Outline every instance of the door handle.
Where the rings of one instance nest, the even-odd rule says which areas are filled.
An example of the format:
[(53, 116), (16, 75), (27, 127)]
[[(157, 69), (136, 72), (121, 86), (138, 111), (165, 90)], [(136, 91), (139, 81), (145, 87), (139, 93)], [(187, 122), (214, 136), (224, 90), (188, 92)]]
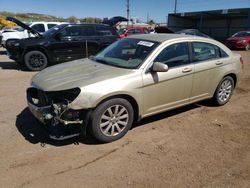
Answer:
[(219, 65), (223, 64), (223, 62), (222, 61), (218, 61), (214, 64)]
[(187, 67), (183, 69), (182, 72), (185, 73), (193, 71), (192, 70), (192, 68)]

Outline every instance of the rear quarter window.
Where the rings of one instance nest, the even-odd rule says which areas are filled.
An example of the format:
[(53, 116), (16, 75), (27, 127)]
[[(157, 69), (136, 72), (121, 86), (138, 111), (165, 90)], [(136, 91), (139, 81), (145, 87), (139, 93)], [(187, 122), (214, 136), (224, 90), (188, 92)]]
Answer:
[(112, 30), (111, 29), (111, 28), (104, 26), (96, 26), (96, 31), (97, 35), (102, 36), (110, 36), (114, 35)]

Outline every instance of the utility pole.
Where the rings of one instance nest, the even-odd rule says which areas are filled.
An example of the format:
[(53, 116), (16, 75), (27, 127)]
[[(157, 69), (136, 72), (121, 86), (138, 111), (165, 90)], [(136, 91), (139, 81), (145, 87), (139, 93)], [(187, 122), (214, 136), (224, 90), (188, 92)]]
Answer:
[(129, 18), (130, 14), (129, 16), (130, 10), (130, 0), (127, 0), (127, 6), (126, 4), (127, 10), (127, 21), (128, 19), (127, 23), (127, 27), (129, 27), (129, 21), (130, 19)]
[(177, 12), (177, 0), (175, 0), (175, 4), (174, 11), (175, 15)]

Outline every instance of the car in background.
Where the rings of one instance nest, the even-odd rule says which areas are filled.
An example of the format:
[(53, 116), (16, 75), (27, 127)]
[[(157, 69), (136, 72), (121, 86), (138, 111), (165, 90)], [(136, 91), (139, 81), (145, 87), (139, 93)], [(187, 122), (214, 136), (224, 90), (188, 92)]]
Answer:
[(31, 28), (30, 29), (27, 25), (26, 29), (30, 31), (35, 37), (25, 39), (15, 40), (11, 39), (7, 40), (6, 45), (7, 53), (9, 57), (17, 62), (21, 65), (32, 71), (39, 71), (50, 65), (83, 58), (89, 56), (94, 55), (101, 50), (114, 42), (119, 39), (117, 32), (114, 28), (108, 25), (100, 24), (61, 24), (54, 27), (47, 31), (42, 34)]
[(74, 61), (50, 67), (36, 74), (31, 81), (31, 85), (27, 90), (27, 101), (31, 113), (48, 128), (50, 137), (57, 140), (65, 139), (81, 134), (74, 132), (67, 134), (65, 127), (77, 127), (85, 133), (88, 129), (96, 139), (102, 142), (110, 142), (119, 139), (125, 135), (131, 127), (133, 123), (143, 118), (182, 106), (211, 98), (214, 103), (220, 106), (226, 104), (229, 100), (242, 75), (244, 62), (239, 54), (234, 53), (223, 44), (212, 39), (187, 35), (167, 34), (145, 34), (141, 35), (135, 35), (119, 40), (108, 47), (94, 57)]
[(118, 30), (118, 35), (119, 33), (120, 38), (124, 38), (128, 36), (140, 34), (148, 34), (149, 32), (146, 28), (140, 27), (130, 27), (132, 28), (122, 29)]
[(150, 30), (151, 35), (152, 34), (157, 33), (175, 33), (173, 31), (166, 27), (162, 26), (157, 26), (159, 27), (155, 27), (155, 28)]
[(7, 17), (6, 20), (11, 21), (15, 23), (20, 26), (17, 30), (9, 32), (6, 32), (2, 33), (2, 38), (0, 42), (3, 47), (5, 47), (7, 39), (21, 39), (25, 38), (34, 37), (34, 35), (33, 34), (29, 32), (29, 28), (31, 28), (37, 31), (41, 34), (53, 27), (57, 25), (62, 24), (61, 22), (37, 22), (27, 23), (23, 23), (16, 19), (11, 17)]
[(207, 38), (211, 38), (211, 37), (204, 33), (196, 29), (183, 29), (185, 30), (181, 30), (174, 33), (179, 34), (191, 35), (203, 37)]
[(238, 32), (231, 36), (230, 38), (226, 39), (225, 44), (227, 47), (235, 49), (241, 49), (250, 50), (250, 31), (241, 31), (239, 32)]
[(1, 30), (0, 31), (0, 46), (2, 46), (2, 40), (3, 36), (2, 35), (3, 33), (14, 32), (18, 31), (22, 28), (18, 27), (13, 27), (15, 28), (4, 28)]

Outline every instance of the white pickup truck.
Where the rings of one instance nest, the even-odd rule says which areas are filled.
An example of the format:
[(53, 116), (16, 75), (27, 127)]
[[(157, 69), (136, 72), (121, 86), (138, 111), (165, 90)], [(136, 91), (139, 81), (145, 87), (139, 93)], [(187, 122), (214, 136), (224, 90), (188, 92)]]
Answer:
[[(24, 26), (23, 29), (20, 29), (16, 31), (9, 32), (5, 32), (1, 34), (0, 41), (0, 46), (3, 45), (1, 46), (5, 47), (6, 41), (9, 39), (21, 39), (25, 38), (34, 37), (34, 35), (28, 31)], [(33, 29), (37, 31), (41, 34), (48, 30), (49, 29), (57, 25), (62, 24), (61, 22), (33, 22), (31, 23), (26, 24), (26, 25)], [(8, 16), (6, 19), (8, 20)], [(10, 19), (9, 21), (11, 21)]]

